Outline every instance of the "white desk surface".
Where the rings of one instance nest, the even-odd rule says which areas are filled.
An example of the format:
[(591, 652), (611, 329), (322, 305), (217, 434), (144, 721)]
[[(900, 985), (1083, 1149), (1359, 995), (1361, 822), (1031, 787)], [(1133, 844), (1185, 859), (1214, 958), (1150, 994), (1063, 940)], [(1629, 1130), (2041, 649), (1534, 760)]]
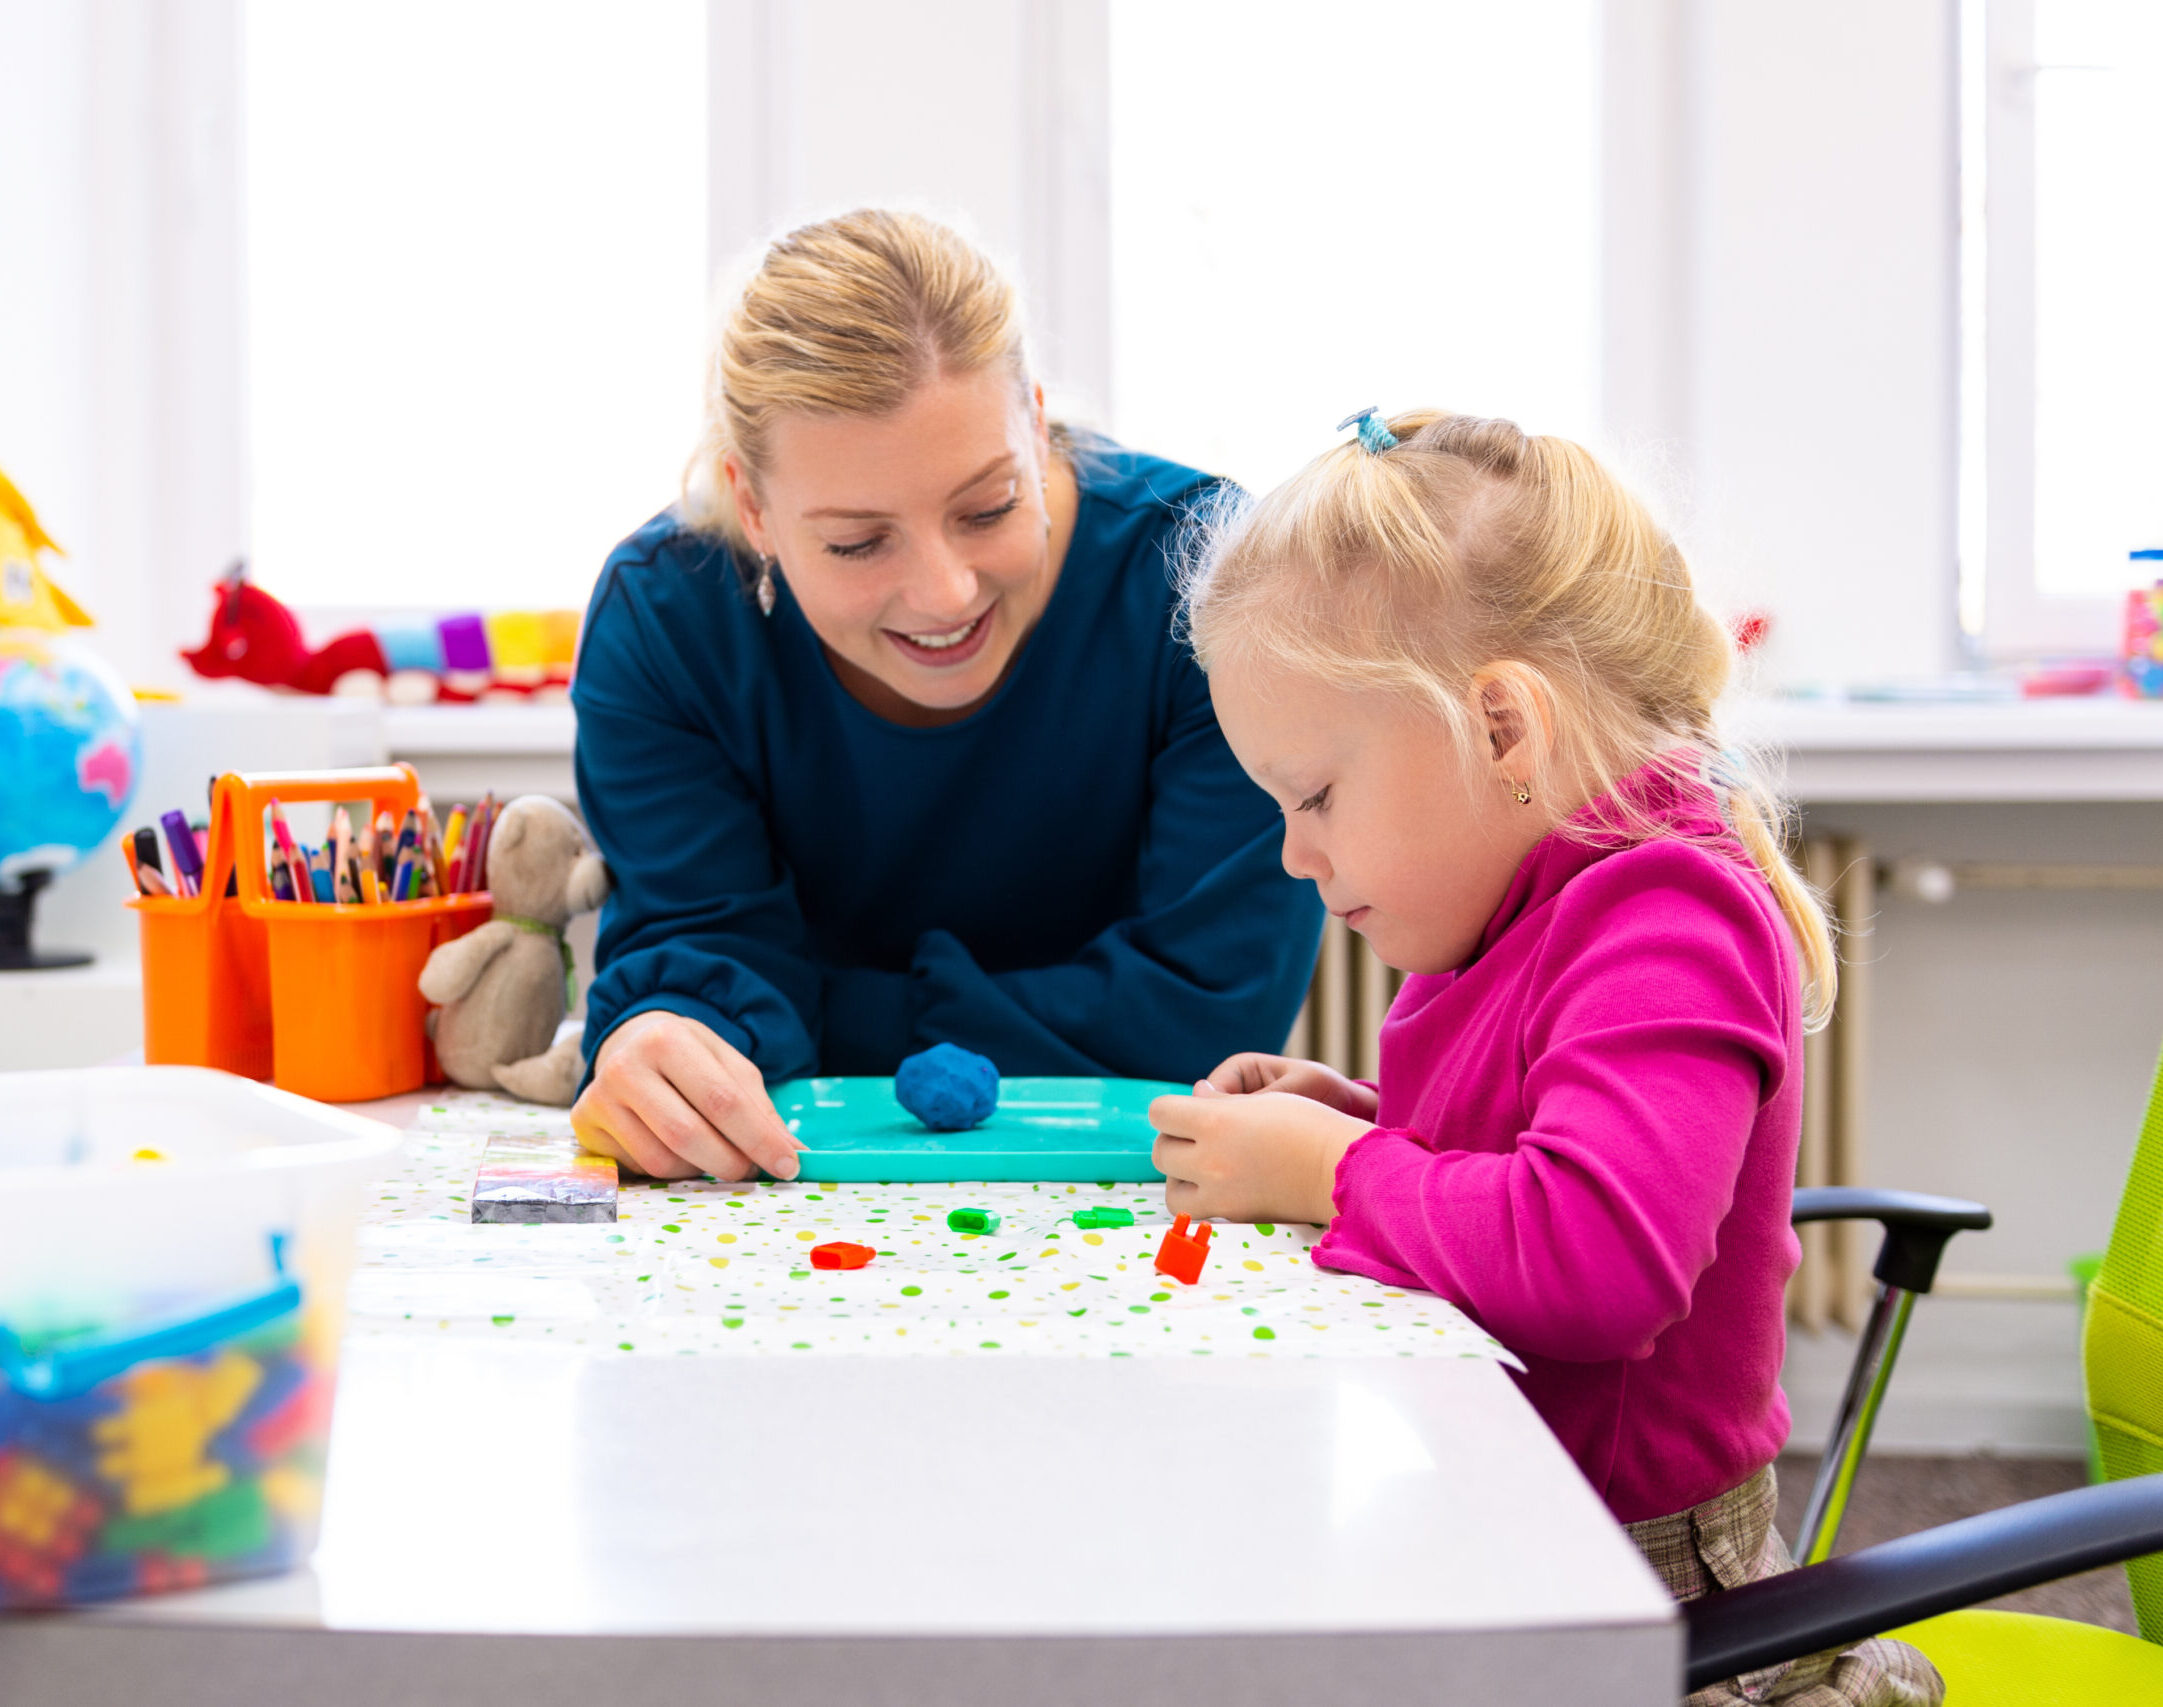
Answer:
[(1497, 1364), (1485, 1357), (632, 1355), (534, 1339), (493, 1339), (483, 1332), (354, 1333), (344, 1351), (323, 1541), (311, 1572), (0, 1625), (0, 1697), (14, 1707), (153, 1699), (168, 1707), (259, 1699), (432, 1704), (517, 1696), (523, 1707), (694, 1698), (714, 1702), (1286, 1703), (1390, 1696), (1440, 1702), (1672, 1703), (1678, 1692), (1680, 1629), (1665, 1593)]

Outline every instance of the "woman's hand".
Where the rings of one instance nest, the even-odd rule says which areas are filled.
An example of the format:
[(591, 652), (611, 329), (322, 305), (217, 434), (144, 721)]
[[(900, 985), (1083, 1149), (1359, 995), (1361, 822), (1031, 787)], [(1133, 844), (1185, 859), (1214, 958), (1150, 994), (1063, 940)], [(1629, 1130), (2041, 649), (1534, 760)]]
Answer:
[(703, 1024), (667, 1011), (649, 1010), (623, 1023), (600, 1045), (593, 1078), (570, 1112), (574, 1131), (587, 1149), (616, 1158), (623, 1166), (654, 1178), (679, 1179), (709, 1174), (720, 1180), (742, 1180), (761, 1168), (776, 1179), (795, 1179), (803, 1145), (790, 1133), (766, 1093), (761, 1074), (752, 1063)]
[(1249, 1052), (1229, 1058), (1212, 1071), (1206, 1083), (1226, 1094), (1248, 1094), (1271, 1091), (1291, 1093), (1370, 1122), (1377, 1116), (1378, 1098), (1375, 1090), (1351, 1080), (1334, 1069), (1314, 1061)]
[(1244, 1222), (1283, 1220), (1324, 1224), (1334, 1218), (1333, 1188), (1337, 1164), (1352, 1143), (1372, 1129), (1372, 1120), (1329, 1107), (1304, 1095), (1275, 1090), (1230, 1096), (1203, 1080), (1192, 1097), (1165, 1096), (1151, 1103), (1150, 1118), (1159, 1135), (1151, 1151), (1154, 1163), (1166, 1176), (1166, 1205), (1174, 1213)]

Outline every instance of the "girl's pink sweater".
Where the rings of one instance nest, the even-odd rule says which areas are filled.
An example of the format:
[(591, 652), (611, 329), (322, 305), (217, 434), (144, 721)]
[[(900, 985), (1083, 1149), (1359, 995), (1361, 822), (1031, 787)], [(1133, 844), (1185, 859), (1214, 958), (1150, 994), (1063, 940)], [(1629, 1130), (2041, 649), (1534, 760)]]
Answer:
[(1768, 885), (1721, 822), (1709, 792), (1642, 771), (1620, 790), (1684, 839), (1548, 836), (1526, 858), (1469, 963), (1452, 973), (1409, 977), (1381, 1029), (1378, 1125), (1348, 1149), (1335, 1175), (1336, 1220), (1313, 1250), (1318, 1264), (1436, 1293), (1460, 1305), (1527, 1364), (1519, 1385), (1621, 1522), (1676, 1513), (1734, 1487), (1772, 1460), (1788, 1435), (1789, 1415), (1778, 1381), (1784, 1347), (1784, 1285), (1800, 1254), (1789, 1220), (1800, 1125), (1802, 1074), (1799, 979), (1794, 943)]

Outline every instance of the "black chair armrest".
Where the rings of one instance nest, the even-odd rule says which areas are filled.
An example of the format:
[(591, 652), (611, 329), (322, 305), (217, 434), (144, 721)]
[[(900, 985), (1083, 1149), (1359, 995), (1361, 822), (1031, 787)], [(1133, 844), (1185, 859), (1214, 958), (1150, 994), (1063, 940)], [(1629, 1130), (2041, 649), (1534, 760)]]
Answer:
[(1959, 1521), (1687, 1603), (1682, 1608), (1687, 1634), (1686, 1688), (1691, 1691), (1750, 1670), (1852, 1643), (1905, 1624), (2083, 1571), (2163, 1551), (2163, 1473), (2053, 1495)]
[(1929, 1293), (1947, 1241), (1957, 1231), (1990, 1229), (1994, 1221), (1989, 1208), (1970, 1201), (1909, 1192), (1846, 1187), (1796, 1188), (1791, 1216), (1792, 1223), (1861, 1219), (1878, 1221), (1886, 1232), (1873, 1273), (1880, 1282), (1915, 1292)]

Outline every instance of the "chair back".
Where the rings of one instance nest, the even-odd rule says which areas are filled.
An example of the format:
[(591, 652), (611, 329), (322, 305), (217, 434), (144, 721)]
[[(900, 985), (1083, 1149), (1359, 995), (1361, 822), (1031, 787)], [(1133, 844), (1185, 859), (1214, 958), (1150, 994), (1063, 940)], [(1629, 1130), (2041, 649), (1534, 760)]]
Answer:
[[(2163, 1471), (2163, 1065), (2159, 1063), (2127, 1183), (2101, 1269), (2089, 1294), (2083, 1352), (2088, 1408), (2094, 1423), (2103, 1472), (2111, 1481)], [(2126, 1565), (2131, 1591), (2143, 1637), (2163, 1643), (2163, 1555), (2152, 1555)]]

